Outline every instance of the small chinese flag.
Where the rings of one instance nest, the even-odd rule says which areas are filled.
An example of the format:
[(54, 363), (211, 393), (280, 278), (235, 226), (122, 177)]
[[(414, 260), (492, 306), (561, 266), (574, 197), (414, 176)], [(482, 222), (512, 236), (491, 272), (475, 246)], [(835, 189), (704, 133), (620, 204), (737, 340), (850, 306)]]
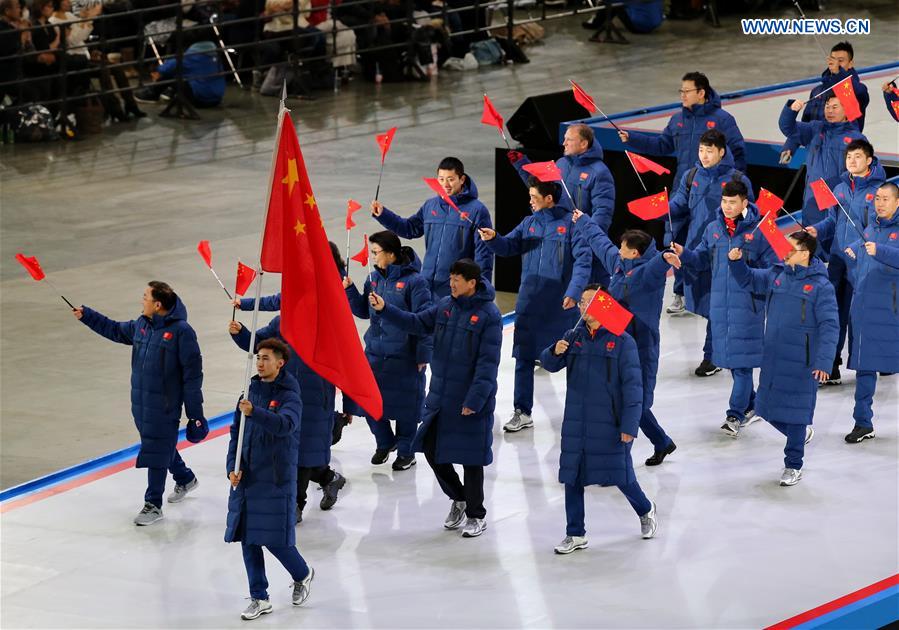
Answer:
[(522, 167), (525, 171), (536, 177), (543, 182), (553, 182), (562, 180), (562, 175), (560, 170), (554, 161), (537, 162), (526, 164)]
[(363, 246), (361, 250), (357, 253), (351, 257), (351, 259), (360, 263), (363, 267), (367, 267), (369, 263), (369, 248), (368, 243), (367, 234), (363, 234)]
[(461, 213), (460, 209), (458, 207), (449, 196), (436, 178), (423, 178), (423, 181), (435, 192), (436, 192), (441, 199), (457, 211)]
[(773, 213), (767, 213), (761, 221), (759, 225), (759, 230), (765, 237), (775, 253), (780, 260), (784, 260), (787, 254), (793, 250), (793, 246), (782, 233), (777, 226)]
[(251, 267), (243, 264), (242, 262), (238, 261), (235, 289), (235, 294), (243, 296), (251, 285), (256, 275), (256, 271)]
[(211, 249), (210, 244), (208, 240), (201, 240), (198, 244), (197, 249), (199, 253), (205, 262), (205, 263), (210, 269), (212, 268), (211, 259)]
[(669, 212), (669, 207), (667, 189), (662, 192), (654, 194), (631, 201), (627, 205), (630, 212), (641, 219), (650, 220), (658, 218)]
[(861, 117), (862, 113), (854, 88), (852, 81), (852, 76), (850, 75), (840, 82), (834, 87), (834, 91), (842, 106), (849, 121), (853, 121)]
[(497, 127), (501, 133), (503, 133), (504, 121), (500, 114), (499, 114), (486, 94), (484, 94), (483, 114), (482, 114), (481, 123)]
[(394, 127), (382, 134), (377, 134), (376, 139), (381, 151), (381, 163), (383, 164), (386, 158), (386, 156), (389, 150), (394, 136), (398, 128)]
[(588, 94), (575, 82), (570, 80), (575, 100), (590, 113), (595, 113), (598, 109), (593, 98)]
[(759, 196), (757, 200), (757, 205), (762, 215), (764, 216), (772, 212), (775, 217), (778, 211), (783, 207), (784, 201), (780, 198), (764, 188), (760, 188)]
[(347, 201), (347, 211), (346, 215), (345, 224), (346, 230), (349, 230), (356, 226), (356, 224), (352, 219), (352, 215), (362, 207), (359, 203), (352, 199)]
[(652, 172), (659, 175), (670, 174), (670, 170), (655, 162), (639, 155), (626, 151), (625, 152), (629, 158), (634, 169), (639, 173), (643, 173)]
[(17, 253), (15, 257), (18, 262), (27, 270), (34, 280), (39, 281), (43, 280), (45, 278), (45, 274), (43, 271), (37, 258), (26, 256), (21, 253)]
[(613, 298), (607, 293), (598, 289), (591, 302), (585, 312), (615, 335), (620, 336), (626, 329), (633, 317), (632, 313), (623, 307)]
[(823, 178), (812, 182), (810, 184), (818, 208), (823, 211), (839, 203)]

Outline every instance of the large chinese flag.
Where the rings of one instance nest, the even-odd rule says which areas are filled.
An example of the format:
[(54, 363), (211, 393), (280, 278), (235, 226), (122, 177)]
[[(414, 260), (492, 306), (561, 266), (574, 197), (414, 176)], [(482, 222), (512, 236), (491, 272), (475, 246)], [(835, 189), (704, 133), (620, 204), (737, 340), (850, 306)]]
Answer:
[(263, 240), (261, 263), (263, 271), (282, 273), (281, 308), (281, 333), (307, 365), (323, 378), (337, 387), (375, 419), (381, 419), (383, 409), (382, 398), (361, 344), (310, 183), (292, 120), (285, 112), (273, 166), (272, 187)]
[(650, 220), (658, 218), (669, 212), (669, 203), (666, 189), (665, 191), (634, 200), (627, 203), (628, 210), (633, 214), (638, 217), (645, 220)]

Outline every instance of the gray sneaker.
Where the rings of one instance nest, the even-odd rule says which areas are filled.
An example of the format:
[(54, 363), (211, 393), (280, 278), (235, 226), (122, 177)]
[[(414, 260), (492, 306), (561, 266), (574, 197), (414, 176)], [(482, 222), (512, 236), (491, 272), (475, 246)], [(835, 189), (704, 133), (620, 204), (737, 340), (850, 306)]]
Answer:
[(554, 548), (554, 552), (557, 554), (563, 555), (571, 553), (577, 550), (587, 548), (588, 544), (586, 537), (576, 536), (567, 536)]
[(504, 431), (509, 432), (516, 432), (529, 427), (533, 427), (534, 424), (531, 415), (526, 414), (517, 409), (513, 413), (511, 418), (503, 427)]
[(292, 586), (293, 590), (292, 599), (293, 606), (301, 606), (309, 596), (311, 587), (311, 583), (314, 578), (314, 569), (310, 566), (308, 575), (302, 581), (294, 581)]
[(656, 516), (656, 507), (655, 503), (651, 501), (651, 507), (650, 511), (640, 517), (642, 539), (649, 539), (653, 538), (658, 528), (658, 522)]
[(451, 530), (457, 529), (461, 524), (465, 517), (465, 510), (467, 506), (466, 501), (453, 501), (450, 511), (445, 520), (444, 525), (445, 528)]
[(147, 502), (142, 509), (134, 519), (134, 524), (138, 526), (146, 526), (155, 523), (163, 518), (162, 510), (151, 503)]
[(761, 420), (762, 420), (761, 416), (758, 416), (754, 410), (750, 409), (751, 410), (746, 411), (742, 420), (740, 424), (741, 428), (747, 427), (752, 424)]
[(790, 486), (795, 485), (802, 479), (802, 471), (797, 469), (785, 468), (780, 479), (780, 486)]
[(251, 603), (241, 614), (241, 618), (245, 620), (252, 620), (257, 618), (262, 615), (271, 613), (273, 609), (272, 606), (268, 600), (263, 600), (251, 598)]
[(462, 530), (462, 537), (470, 538), (480, 536), (485, 531), (487, 527), (485, 519), (472, 518), (468, 518)]
[(190, 491), (191, 492), (199, 486), (198, 480), (195, 476), (192, 481), (185, 485), (176, 484), (176, 485), (173, 491), (167, 498), (167, 502), (172, 503), (177, 503), (182, 501)]
[(811, 441), (815, 434), (814, 428), (810, 425), (806, 427), (806, 434), (805, 438), (804, 443), (807, 444)]
[(739, 436), (740, 429), (742, 425), (739, 418), (732, 416), (727, 416), (726, 420), (720, 427), (723, 432), (730, 437), (735, 438)]
[(685, 311), (685, 305), (683, 296), (675, 294), (673, 300), (670, 305), (666, 308), (666, 312), (670, 315), (682, 315)]

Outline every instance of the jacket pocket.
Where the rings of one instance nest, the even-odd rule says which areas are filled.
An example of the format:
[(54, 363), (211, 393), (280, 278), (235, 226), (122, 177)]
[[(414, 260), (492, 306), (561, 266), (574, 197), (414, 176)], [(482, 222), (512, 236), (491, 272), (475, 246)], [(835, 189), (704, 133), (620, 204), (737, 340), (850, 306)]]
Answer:
[(801, 303), (801, 323), (805, 323), (806, 318), (807, 304), (807, 300), (803, 299)]
[(810, 366), (810, 336), (807, 332), (805, 335), (805, 356), (806, 366)]
[(892, 306), (894, 314), (898, 313), (897, 312), (897, 287), (895, 281), (892, 285)]

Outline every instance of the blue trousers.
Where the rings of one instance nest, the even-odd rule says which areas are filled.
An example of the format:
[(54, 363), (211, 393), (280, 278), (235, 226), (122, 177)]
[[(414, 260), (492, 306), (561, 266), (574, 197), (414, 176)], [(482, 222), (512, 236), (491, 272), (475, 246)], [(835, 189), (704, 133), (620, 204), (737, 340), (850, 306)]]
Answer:
[(836, 365), (842, 364), (841, 356), (848, 334), (849, 342), (851, 349), (853, 339), (850, 320), (850, 308), (853, 292), (853, 288), (849, 280), (847, 266), (842, 256), (832, 255), (828, 265), (828, 276), (834, 288), (838, 307), (839, 330), (838, 341), (834, 363)]
[[(242, 548), (243, 557), (248, 579), (250, 595), (252, 598), (266, 600), (270, 599), (267, 591), (269, 584), (265, 572), (265, 566), (262, 546), (243, 543)], [(281, 563), (291, 576), (294, 581), (301, 581), (309, 575), (309, 567), (295, 546), (272, 547), (268, 546), (264, 547)]]
[(790, 468), (798, 470), (802, 469), (803, 461), (806, 431), (807, 425), (801, 424), (792, 424), (768, 421), (774, 428), (786, 436), (787, 440), (784, 450), (785, 457), (784, 462), (785, 468)]
[(644, 406), (643, 413), (641, 417), (639, 428), (650, 441), (653, 445), (656, 451), (662, 451), (667, 448), (672, 441), (658, 422), (650, 408)]
[(535, 361), (530, 360), (516, 359), (515, 365), (513, 399), (514, 408), (520, 410), (527, 415), (531, 415), (532, 411), (534, 394), (534, 379)]
[(168, 469), (162, 468), (148, 468), (148, 485), (145, 494), (145, 502), (150, 503), (159, 508), (162, 508), (162, 501), (167, 475), (170, 471), (177, 485), (185, 485), (194, 480), (195, 476), (191, 469), (188, 468), (176, 448), (173, 454), (172, 460)]
[(755, 394), (753, 380), (753, 372), (752, 368), (736, 368), (730, 370), (733, 380), (733, 384), (729, 402), (729, 407), (726, 415), (738, 418), (742, 421), (745, 413), (750, 410), (754, 409)]
[(877, 372), (873, 371), (862, 370), (856, 372), (855, 405), (853, 415), (855, 425), (868, 428), (873, 428), (873, 400), (876, 388)]
[(395, 420), (396, 428), (395, 433), (391, 425), (391, 421), (385, 418), (377, 422), (367, 417), (367, 422), (371, 432), (375, 438), (377, 448), (390, 451), (395, 445), (399, 456), (406, 457), (412, 456), (412, 441), (416, 433), (418, 424), (418, 420)]
[[(584, 486), (580, 483), (575, 484), (565, 484), (565, 504), (567, 524), (566, 529), (566, 536), (584, 536), (586, 532), (585, 525)], [(651, 503), (647, 498), (636, 480), (627, 485), (617, 485), (618, 489), (622, 492), (639, 517), (651, 511)]]
[(706, 328), (705, 338), (703, 348), (703, 359), (706, 360), (711, 361), (712, 355), (712, 334), (710, 320), (707, 319)]

